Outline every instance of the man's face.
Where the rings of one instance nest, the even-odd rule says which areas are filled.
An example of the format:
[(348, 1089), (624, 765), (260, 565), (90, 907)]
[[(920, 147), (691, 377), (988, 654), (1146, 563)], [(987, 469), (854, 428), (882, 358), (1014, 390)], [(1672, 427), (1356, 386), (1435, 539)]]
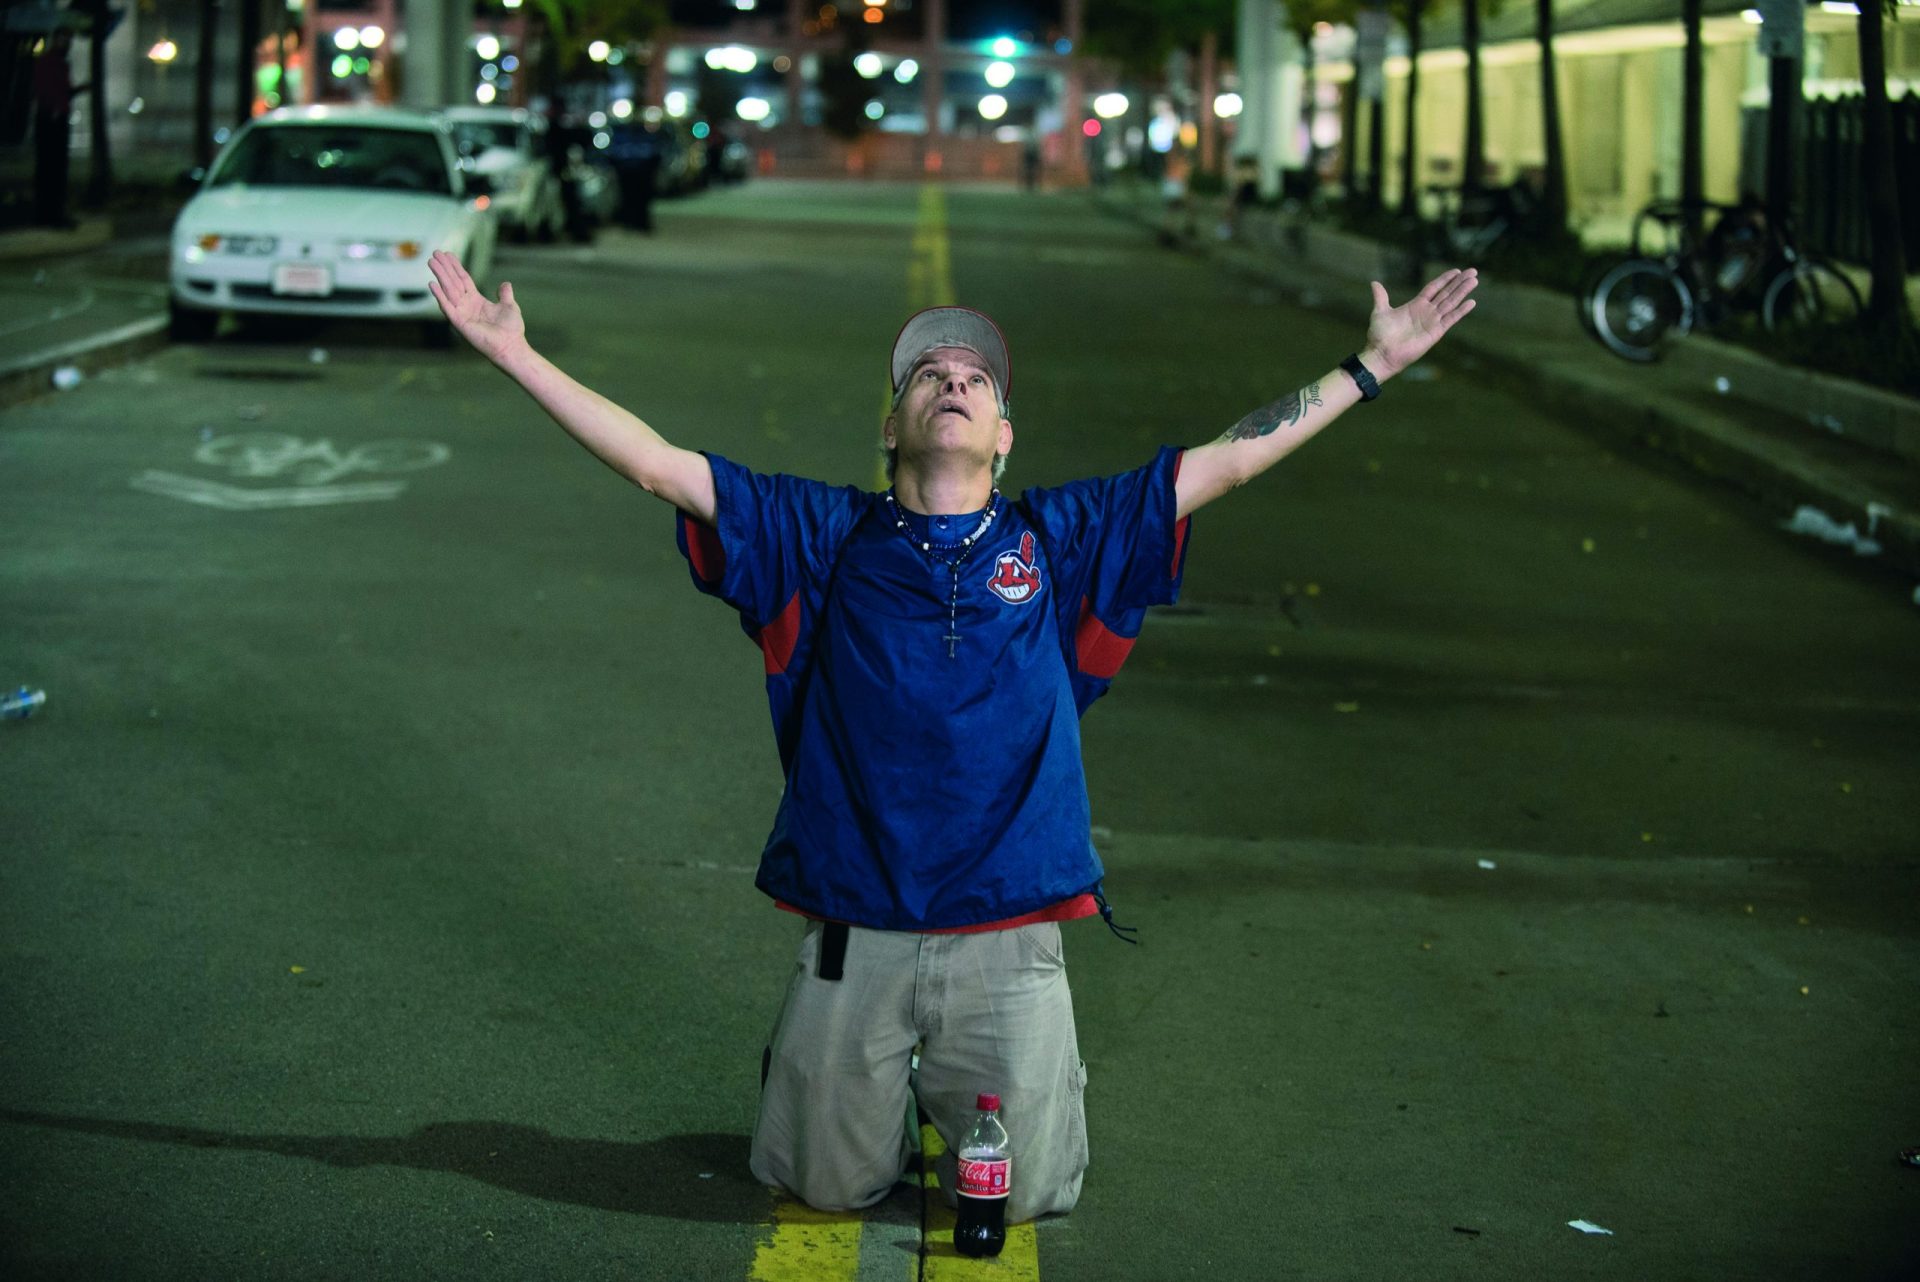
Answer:
[(887, 446), (900, 450), (902, 460), (927, 455), (964, 455), (990, 467), (994, 456), (1012, 449), (1012, 426), (999, 413), (997, 392), (991, 374), (978, 354), (963, 348), (937, 348), (923, 355), (909, 371), (900, 404), (883, 426)]

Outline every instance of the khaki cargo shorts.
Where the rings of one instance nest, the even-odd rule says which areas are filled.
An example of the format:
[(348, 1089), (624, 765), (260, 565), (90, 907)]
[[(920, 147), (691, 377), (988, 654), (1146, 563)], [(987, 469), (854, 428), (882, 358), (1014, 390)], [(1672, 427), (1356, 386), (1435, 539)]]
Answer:
[[(909, 1129), (909, 1100), (916, 1097), (950, 1151), (939, 1162), (939, 1184), (951, 1204), (954, 1184), (951, 1153), (972, 1122), (977, 1094), (997, 1091), (1013, 1151), (1008, 1222), (1070, 1210), (1077, 1202), (1088, 1157), (1084, 1105), (1085, 1067), (1080, 1057), (1057, 922), (974, 934), (930, 935), (849, 928), (843, 979), (825, 981), (817, 975), (823, 925), (808, 921), (772, 1039), (750, 1158), (754, 1176), (822, 1210), (844, 1210), (877, 1203), (908, 1170), (914, 1146)], [(910, 1072), (916, 1046), (920, 1052), (918, 1076)]]

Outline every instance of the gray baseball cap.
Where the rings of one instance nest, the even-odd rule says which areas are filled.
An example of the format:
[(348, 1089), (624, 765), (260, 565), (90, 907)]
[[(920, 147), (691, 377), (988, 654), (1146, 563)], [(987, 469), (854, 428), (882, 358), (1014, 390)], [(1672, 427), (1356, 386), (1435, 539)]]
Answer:
[(982, 313), (963, 307), (948, 306), (925, 309), (912, 316), (901, 329), (892, 350), (891, 361), (892, 388), (897, 393), (917, 362), (926, 352), (943, 347), (963, 348), (979, 356), (995, 380), (997, 393), (1002, 401), (1010, 400), (1011, 368), (1006, 342), (998, 327)]

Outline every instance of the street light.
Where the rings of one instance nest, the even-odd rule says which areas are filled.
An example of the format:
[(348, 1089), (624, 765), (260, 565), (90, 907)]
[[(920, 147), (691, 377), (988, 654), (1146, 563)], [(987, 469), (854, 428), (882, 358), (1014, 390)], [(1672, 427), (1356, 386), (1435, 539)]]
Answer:
[(611, 48), (608, 42), (601, 40), (597, 40), (590, 43), (587, 50), (588, 55), (591, 61), (598, 63), (606, 60)]
[(979, 114), (986, 120), (997, 120), (1004, 116), (1008, 106), (1006, 99), (998, 94), (990, 94), (980, 99), (978, 105)]
[(1223, 92), (1214, 99), (1214, 109), (1216, 116), (1224, 119), (1238, 116), (1243, 110), (1243, 100), (1239, 94), (1231, 92)]
[(1107, 92), (1096, 97), (1093, 104), (1096, 115), (1104, 119), (1111, 119), (1124, 115), (1128, 111), (1129, 103), (1125, 94), (1117, 92)]
[(1014, 80), (1016, 72), (1012, 63), (1005, 61), (996, 61), (989, 64), (984, 73), (984, 78), (990, 86), (997, 89), (1005, 87)]
[(484, 60), (492, 60), (498, 57), (501, 49), (500, 42), (495, 36), (489, 34), (478, 37), (474, 44), (475, 52)]
[(884, 62), (880, 55), (871, 51), (865, 51), (853, 58), (853, 65), (857, 73), (865, 79), (876, 79), (884, 69)]
[(734, 110), (740, 119), (750, 122), (759, 122), (765, 120), (770, 113), (771, 105), (767, 100), (756, 97), (747, 97), (739, 100)]
[(911, 57), (903, 60), (895, 67), (894, 77), (898, 83), (905, 84), (910, 83), (915, 77), (919, 70), (919, 63)]

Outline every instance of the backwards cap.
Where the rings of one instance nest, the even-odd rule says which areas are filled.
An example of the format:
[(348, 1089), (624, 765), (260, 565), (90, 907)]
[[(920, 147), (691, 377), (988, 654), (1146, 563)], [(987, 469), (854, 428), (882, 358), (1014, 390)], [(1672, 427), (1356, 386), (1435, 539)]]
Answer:
[(929, 308), (913, 315), (901, 329), (892, 350), (891, 365), (892, 388), (896, 394), (919, 359), (927, 352), (942, 347), (964, 348), (982, 359), (994, 379), (999, 397), (1003, 402), (1010, 399), (1011, 368), (1006, 343), (997, 326), (982, 313), (967, 308), (950, 306)]

